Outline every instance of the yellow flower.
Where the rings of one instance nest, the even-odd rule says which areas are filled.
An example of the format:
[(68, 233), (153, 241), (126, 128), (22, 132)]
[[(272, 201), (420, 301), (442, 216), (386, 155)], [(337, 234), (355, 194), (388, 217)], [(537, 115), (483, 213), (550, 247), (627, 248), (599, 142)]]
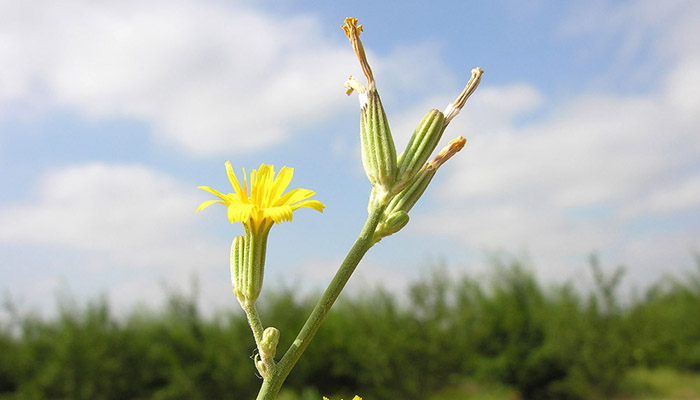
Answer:
[(275, 178), (274, 166), (262, 164), (258, 170), (253, 170), (250, 176), (250, 189), (243, 169), (243, 186), (241, 186), (233, 171), (230, 162), (225, 162), (227, 174), (235, 193), (224, 194), (207, 186), (198, 187), (215, 195), (221, 200), (209, 200), (200, 204), (196, 211), (199, 211), (214, 203), (220, 203), (228, 207), (228, 218), (231, 223), (242, 222), (245, 227), (254, 231), (269, 230), (273, 224), (292, 220), (293, 212), (302, 207), (306, 207), (322, 212), (326, 205), (316, 200), (307, 200), (316, 193), (307, 189), (295, 189), (283, 194), (293, 177), (293, 168), (283, 167)]
[(326, 206), (316, 200), (307, 200), (316, 193), (307, 189), (295, 189), (284, 193), (292, 178), (293, 169), (284, 167), (275, 178), (274, 166), (263, 164), (250, 174), (250, 187), (244, 170), (243, 187), (238, 181), (229, 162), (225, 162), (227, 174), (235, 193), (224, 194), (207, 186), (198, 187), (217, 196), (221, 200), (211, 200), (201, 203), (196, 211), (200, 211), (212, 204), (219, 203), (225, 205), (228, 210), (228, 218), (231, 223), (240, 222), (244, 225), (245, 235), (234, 238), (231, 249), (231, 270), (232, 288), (242, 306), (246, 308), (254, 304), (262, 289), (267, 241), (270, 229), (274, 224), (292, 220), (293, 212), (303, 206), (322, 212)]

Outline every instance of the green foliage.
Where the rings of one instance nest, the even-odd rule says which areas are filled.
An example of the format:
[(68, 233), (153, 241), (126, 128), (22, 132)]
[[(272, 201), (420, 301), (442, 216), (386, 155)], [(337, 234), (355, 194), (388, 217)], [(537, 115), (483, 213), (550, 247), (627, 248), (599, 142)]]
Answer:
[[(285, 385), (284, 398), (318, 398), (321, 393), (332, 398), (350, 398), (359, 393), (365, 398), (425, 399), (453, 382), (497, 382), (517, 390), (524, 399), (583, 399), (610, 398), (619, 388), (631, 366), (700, 370), (700, 267), (682, 280), (664, 280), (633, 302), (620, 302), (616, 290), (623, 276), (621, 267), (607, 276), (595, 258), (590, 259), (595, 286), (591, 292), (582, 294), (566, 284), (545, 289), (539, 285), (528, 267), (517, 260), (496, 260), (490, 281), (452, 276), (442, 268), (411, 286), (405, 299), (379, 289), (343, 298), (331, 312)], [(138, 311), (124, 318), (115, 318), (104, 300), (79, 308), (65, 302), (56, 317), (47, 321), (32, 315), (17, 315), (0, 326), (0, 399), (254, 399), (260, 384), (251, 360), (255, 347), (243, 313), (233, 312), (204, 319), (193, 297), (172, 295), (166, 307), (159, 312)], [(265, 326), (276, 326), (281, 332), (278, 356), (292, 343), (316, 296), (301, 298), (290, 289), (262, 294), (261, 313)]]
[(668, 278), (658, 283), (647, 292), (645, 297), (632, 309), (628, 318), (630, 330), (629, 335), (634, 345), (633, 356), (636, 362), (642, 365), (653, 367), (664, 365), (696, 371), (700, 371), (700, 275), (700, 255), (696, 255), (696, 270), (688, 274), (681, 280)]

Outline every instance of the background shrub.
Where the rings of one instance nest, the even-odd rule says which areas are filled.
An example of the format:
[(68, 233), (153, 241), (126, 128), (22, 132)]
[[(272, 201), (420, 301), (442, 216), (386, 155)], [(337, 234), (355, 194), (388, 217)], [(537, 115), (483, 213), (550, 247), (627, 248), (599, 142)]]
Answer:
[[(284, 387), (312, 398), (318, 394), (350, 396), (360, 392), (367, 398), (424, 399), (447, 384), (467, 376), (477, 380), (506, 383), (518, 390), (524, 399), (604, 399), (615, 393), (624, 374), (631, 366), (666, 367), (700, 371), (700, 260), (696, 271), (680, 280), (665, 278), (636, 299), (620, 303), (616, 290), (623, 276), (622, 267), (606, 276), (595, 257), (590, 260), (595, 287), (583, 294), (566, 284), (543, 289), (525, 264), (516, 259), (494, 261), (493, 276), (484, 281), (469, 276), (453, 277), (440, 267), (411, 287), (403, 298), (379, 289), (340, 298)], [(135, 311), (125, 318), (115, 318), (104, 299), (81, 307), (64, 300), (57, 316), (47, 321), (31, 314), (19, 315), (8, 302), (9, 319), (0, 325), (0, 399), (254, 399), (261, 382), (252, 364), (255, 346), (244, 316), (236, 310), (205, 318), (199, 312), (195, 296), (173, 295), (161, 311)], [(290, 289), (267, 291), (260, 306), (264, 324), (278, 327), (282, 333), (278, 356), (290, 345), (317, 297), (301, 298)]]

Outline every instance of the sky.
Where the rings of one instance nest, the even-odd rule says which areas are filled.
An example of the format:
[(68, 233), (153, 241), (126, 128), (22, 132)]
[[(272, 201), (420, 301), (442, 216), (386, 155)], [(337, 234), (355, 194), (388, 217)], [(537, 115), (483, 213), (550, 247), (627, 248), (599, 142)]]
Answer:
[(543, 283), (591, 283), (587, 258), (595, 252), (607, 271), (625, 265), (625, 287), (643, 289), (667, 275), (679, 277), (695, 269), (694, 256), (700, 249), (700, 24), (699, 1), (476, 1), (387, 2), (125, 0), (117, 2), (78, 0), (0, 0), (0, 229), (0, 291), (20, 309), (51, 315), (63, 297), (81, 304), (103, 298), (122, 313), (137, 307), (158, 307), (169, 293), (197, 289), (201, 306), (208, 311), (238, 308), (229, 283), (229, 245), (243, 227), (228, 223), (224, 207), (213, 206), (195, 215), (197, 204), (212, 197), (197, 185), (230, 191), (223, 163), (250, 171), (262, 163), (295, 168), (291, 188), (309, 188), (327, 207), (323, 215), (307, 208), (296, 211), (293, 222), (275, 226), (269, 238), (264, 292), (288, 286), (304, 292), (324, 289), (363, 226), (370, 186), (361, 165), (357, 95), (346, 96), (343, 85), (348, 75), (363, 76), (341, 27), (344, 17), (355, 16), (364, 27), (363, 41), (400, 153), (417, 123), (430, 108), (444, 109), (464, 87), (474, 66), (485, 69), (480, 86), (445, 132), (441, 146), (460, 134), (468, 139), (465, 149), (442, 167), (418, 205), (411, 212), (408, 227), (372, 248), (349, 283), (350, 291), (379, 286), (399, 292), (440, 265), (452, 272), (488, 279), (494, 256), (505, 254), (525, 261)]

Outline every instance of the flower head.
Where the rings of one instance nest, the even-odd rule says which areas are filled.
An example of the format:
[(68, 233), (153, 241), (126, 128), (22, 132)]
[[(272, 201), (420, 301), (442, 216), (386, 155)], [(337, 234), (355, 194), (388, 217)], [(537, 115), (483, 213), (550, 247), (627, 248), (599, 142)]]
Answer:
[(234, 238), (231, 249), (231, 274), (233, 290), (244, 309), (255, 303), (262, 289), (267, 241), (268, 234), (273, 224), (292, 220), (293, 212), (302, 207), (312, 208), (322, 213), (325, 206), (317, 200), (307, 200), (316, 193), (307, 189), (294, 189), (284, 194), (293, 174), (293, 168), (283, 167), (276, 177), (273, 166), (263, 164), (250, 174), (250, 187), (244, 169), (242, 186), (236, 177), (230, 163), (226, 162), (227, 174), (235, 193), (224, 194), (207, 186), (198, 187), (217, 196), (221, 200), (211, 200), (201, 203), (196, 211), (200, 211), (212, 204), (219, 203), (225, 205), (228, 210), (228, 218), (231, 223), (240, 222), (244, 225), (245, 235)]
[(199, 211), (214, 203), (220, 203), (228, 207), (228, 218), (231, 223), (242, 222), (246, 228), (258, 231), (262, 229), (267, 231), (273, 224), (292, 220), (293, 212), (302, 207), (306, 207), (322, 212), (326, 205), (316, 200), (307, 200), (316, 193), (307, 189), (294, 189), (288, 192), (284, 193), (293, 176), (293, 168), (283, 167), (275, 177), (274, 166), (262, 164), (257, 170), (253, 170), (250, 175), (250, 188), (244, 169), (243, 174), (243, 185), (240, 184), (233, 171), (230, 162), (225, 162), (227, 174), (235, 193), (224, 194), (207, 186), (198, 187), (217, 196), (221, 200), (211, 200), (201, 203), (196, 211)]

